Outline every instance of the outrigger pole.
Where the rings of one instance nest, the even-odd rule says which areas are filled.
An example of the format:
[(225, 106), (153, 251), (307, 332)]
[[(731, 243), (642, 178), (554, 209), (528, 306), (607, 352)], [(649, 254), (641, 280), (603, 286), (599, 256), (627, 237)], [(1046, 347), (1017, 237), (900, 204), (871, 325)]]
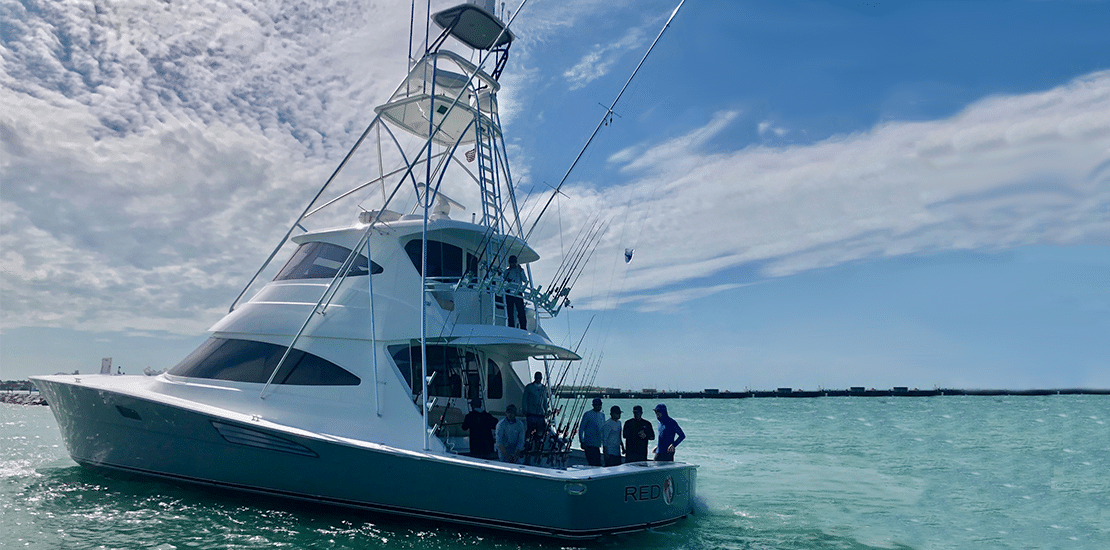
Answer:
[(686, 0), (680, 1), (665, 24), (636, 67), (599, 122), (597, 126), (584, 145), (552, 193), (529, 230), (524, 236), (524, 240), (527, 241), (553, 200), (558, 195), (569, 176), (588, 148), (599, 131), (612, 116), (616, 105), (666, 30)]

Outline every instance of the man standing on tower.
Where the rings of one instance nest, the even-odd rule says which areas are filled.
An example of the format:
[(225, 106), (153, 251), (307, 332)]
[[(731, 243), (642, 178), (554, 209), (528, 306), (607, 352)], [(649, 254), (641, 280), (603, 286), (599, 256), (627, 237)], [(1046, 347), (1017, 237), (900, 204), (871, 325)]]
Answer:
[(516, 288), (510, 288), (504, 297), (506, 306), (507, 322), (508, 326), (527, 330), (527, 323), (524, 302), (523, 298), (519, 295), (528, 280), (523, 269), (518, 263), (517, 256), (513, 255), (508, 258), (509, 266), (504, 276), (504, 282)]

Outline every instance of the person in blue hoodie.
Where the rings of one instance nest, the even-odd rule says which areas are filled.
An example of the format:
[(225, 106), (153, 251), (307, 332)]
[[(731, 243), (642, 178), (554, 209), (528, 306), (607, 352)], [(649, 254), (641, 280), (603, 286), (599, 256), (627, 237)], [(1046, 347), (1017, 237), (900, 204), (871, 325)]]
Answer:
[(659, 403), (654, 409), (657, 418), (659, 422), (658, 431), (658, 446), (654, 449), (656, 461), (673, 461), (676, 447), (685, 439), (685, 435), (683, 431), (676, 421), (668, 415), (666, 404)]

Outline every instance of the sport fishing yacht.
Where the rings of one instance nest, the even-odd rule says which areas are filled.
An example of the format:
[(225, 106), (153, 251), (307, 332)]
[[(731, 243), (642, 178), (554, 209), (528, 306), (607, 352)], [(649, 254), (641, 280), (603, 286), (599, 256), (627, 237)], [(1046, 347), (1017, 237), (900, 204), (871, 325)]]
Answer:
[[(497, 417), (521, 401), (531, 361), (545, 365), (550, 379), (562, 380), (581, 357), (576, 351), (552, 342), (541, 325), (563, 309), (584, 255), (566, 260), (547, 287), (505, 278), (510, 255), (526, 268), (540, 257), (528, 244), (518, 211), (497, 108), (498, 81), (515, 35), (490, 6), (463, 4), (432, 15), (442, 32), (412, 68), (347, 155), (199, 348), (167, 372), (153, 376), (61, 375), (34, 377), (59, 423), (69, 453), (81, 466), (238, 491), (579, 540), (668, 524), (693, 513), (697, 468), (683, 463), (641, 462), (606, 468), (586, 466), (580, 451), (570, 449), (581, 406), (571, 400), (552, 405), (544, 432), (532, 434), (521, 465), (470, 455), (468, 432), (459, 429), (469, 402), (478, 401)], [(526, 327), (515, 326), (506, 308), (509, 296), (526, 301)], [(444, 191), (480, 206), (466, 219), (451, 218), (466, 208)], [(471, 49), (463, 55), (445, 49), (448, 43)], [(283, 268), (271, 263), (288, 256)]]

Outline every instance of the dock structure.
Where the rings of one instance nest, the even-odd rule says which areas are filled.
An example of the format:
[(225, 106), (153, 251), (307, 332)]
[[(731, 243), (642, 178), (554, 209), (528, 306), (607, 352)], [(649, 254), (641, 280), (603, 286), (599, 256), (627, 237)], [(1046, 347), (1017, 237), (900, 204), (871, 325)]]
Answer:
[(615, 388), (576, 388), (570, 391), (558, 391), (559, 397), (596, 397), (614, 399), (729, 399), (756, 398), (803, 398), (826, 397), (921, 397), (944, 396), (1036, 396), (1059, 395), (1110, 395), (1110, 389), (1069, 388), (1065, 389), (955, 389), (947, 388), (921, 389), (905, 387), (894, 387), (890, 389), (880, 389), (860, 387), (852, 387), (846, 390), (840, 389), (828, 389), (806, 390), (783, 387), (772, 390), (755, 390), (733, 391), (710, 388), (699, 391), (678, 391), (647, 389), (641, 390), (619, 390)]

